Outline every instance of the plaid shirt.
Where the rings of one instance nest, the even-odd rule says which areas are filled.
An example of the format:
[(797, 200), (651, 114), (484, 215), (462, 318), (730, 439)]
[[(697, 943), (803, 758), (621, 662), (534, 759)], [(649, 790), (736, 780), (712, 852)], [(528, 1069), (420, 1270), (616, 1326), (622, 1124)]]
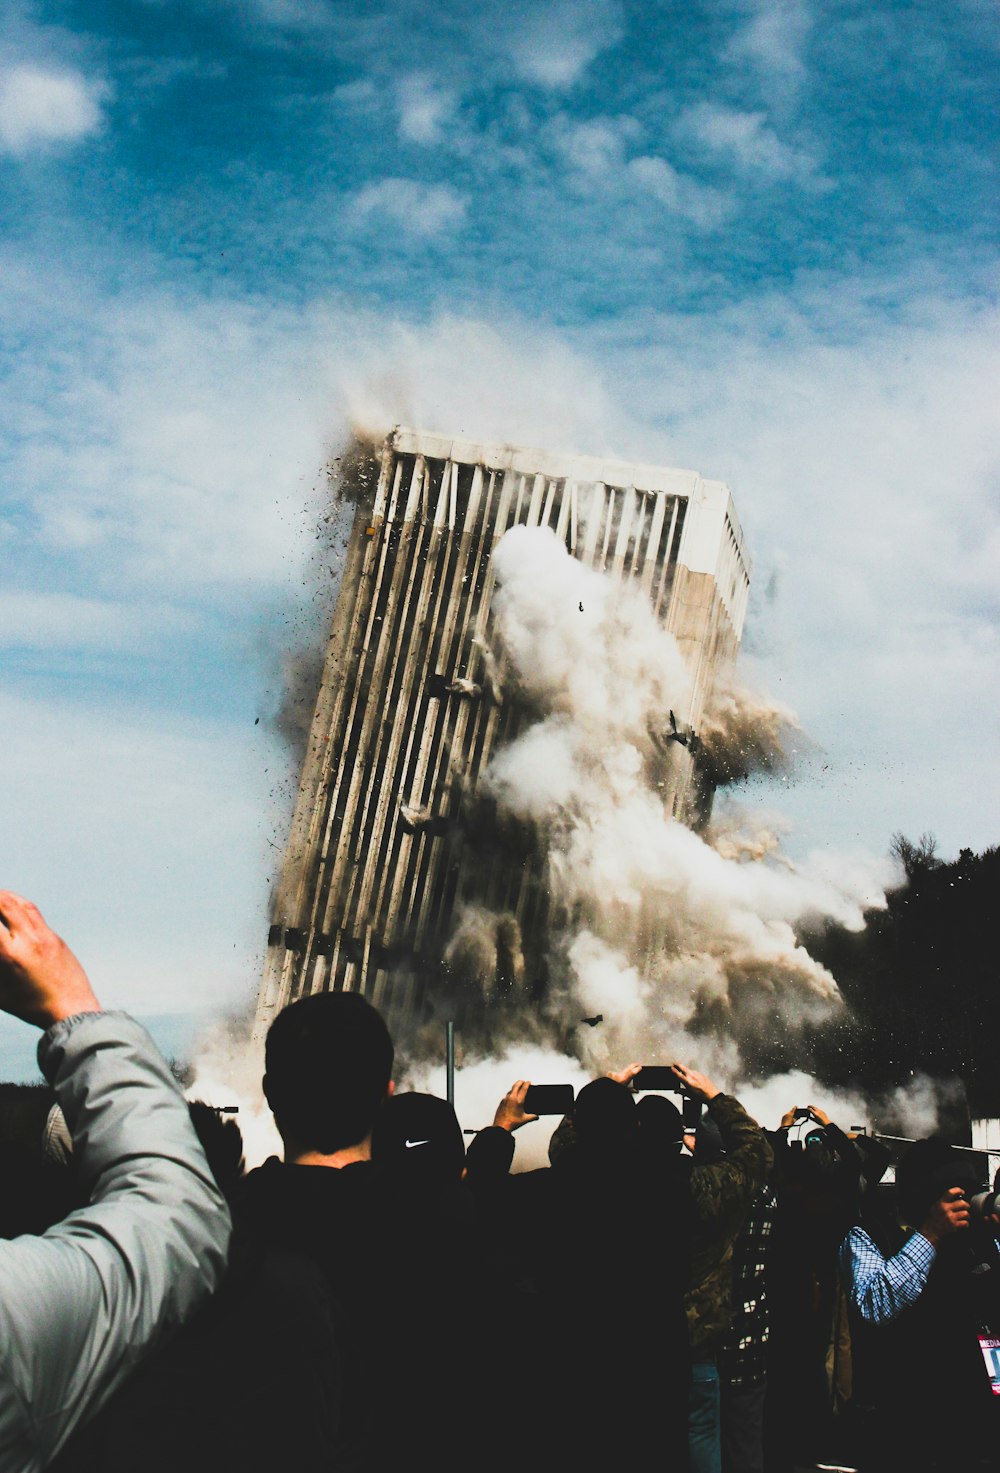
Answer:
[(880, 1325), (892, 1320), (919, 1298), (925, 1288), (937, 1251), (926, 1238), (916, 1231), (893, 1257), (885, 1258), (866, 1231), (856, 1226), (850, 1230), (839, 1251), (839, 1263), (841, 1278), (851, 1304), (868, 1324)]
[(766, 1289), (766, 1269), (777, 1198), (772, 1186), (765, 1184), (752, 1201), (748, 1215), (734, 1244), (733, 1255), (732, 1315), (729, 1328), (720, 1346), (718, 1360), (721, 1379), (732, 1389), (747, 1389), (764, 1384), (769, 1323)]

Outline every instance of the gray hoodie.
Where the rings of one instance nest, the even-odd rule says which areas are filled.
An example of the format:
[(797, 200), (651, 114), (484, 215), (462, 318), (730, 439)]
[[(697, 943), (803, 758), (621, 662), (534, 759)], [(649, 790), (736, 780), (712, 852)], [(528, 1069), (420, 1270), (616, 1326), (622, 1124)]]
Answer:
[(66, 1019), (45, 1032), (38, 1049), (40, 1067), (54, 1089), (73, 1139), (74, 1171), (92, 1200), (43, 1235), (0, 1242), (0, 1473), (33, 1473), (48, 1463), (75, 1429), (105, 1403), (138, 1361), (215, 1289), (223, 1273), (230, 1233), (230, 1213), (212, 1177), (180, 1091), (144, 1028), (122, 1013), (90, 1013)]

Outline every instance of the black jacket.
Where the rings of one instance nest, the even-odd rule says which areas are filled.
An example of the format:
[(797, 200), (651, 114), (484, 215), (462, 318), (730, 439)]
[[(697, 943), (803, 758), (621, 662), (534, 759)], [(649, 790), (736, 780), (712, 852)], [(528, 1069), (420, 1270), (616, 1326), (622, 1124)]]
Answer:
[(686, 1423), (691, 1364), (684, 1305), (691, 1245), (692, 1207), (688, 1163), (677, 1157), (650, 1162), (640, 1155), (600, 1159), (575, 1146), (549, 1168), (506, 1176), (514, 1144), (508, 1132), (491, 1128), (478, 1134), (468, 1151), (469, 1182), (476, 1191), (495, 1246), (530, 1303), (535, 1336), (525, 1345), (524, 1366), (541, 1383), (543, 1394), (533, 1413), (538, 1415), (540, 1441), (554, 1446), (547, 1465), (595, 1469), (611, 1466), (627, 1452), (627, 1461), (680, 1469), (686, 1466)]

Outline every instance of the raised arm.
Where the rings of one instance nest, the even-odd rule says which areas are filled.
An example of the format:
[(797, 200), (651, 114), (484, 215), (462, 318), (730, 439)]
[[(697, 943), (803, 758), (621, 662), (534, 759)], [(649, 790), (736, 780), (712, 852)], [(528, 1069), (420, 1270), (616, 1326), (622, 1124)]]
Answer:
[(47, 1030), (39, 1044), (39, 1063), (55, 1091), (74, 1141), (74, 1167), (93, 1200), (42, 1236), (0, 1243), (0, 1466), (33, 1469), (49, 1461), (73, 1430), (104, 1403), (136, 1363), (173, 1326), (181, 1322), (218, 1283), (224, 1267), (230, 1229), (229, 1211), (212, 1177), (176, 1082), (144, 1030), (124, 1014), (103, 1012), (78, 961), (29, 902), (0, 891), (0, 1008)]
[(696, 1213), (706, 1226), (711, 1224), (713, 1236), (724, 1237), (736, 1232), (753, 1198), (765, 1181), (773, 1163), (773, 1153), (764, 1132), (734, 1097), (722, 1093), (712, 1081), (700, 1073), (675, 1064), (673, 1068), (686, 1092), (705, 1103), (718, 1127), (726, 1153), (722, 1160), (712, 1165), (699, 1166), (695, 1157), (697, 1189), (694, 1195)]
[(919, 1231), (913, 1233), (900, 1250), (891, 1257), (884, 1257), (866, 1231), (856, 1226), (848, 1233), (839, 1251), (840, 1275), (850, 1302), (865, 1322), (876, 1325), (888, 1323), (917, 1301), (924, 1289), (942, 1239), (968, 1227), (970, 1216), (968, 1201), (959, 1187), (948, 1190), (931, 1208)]

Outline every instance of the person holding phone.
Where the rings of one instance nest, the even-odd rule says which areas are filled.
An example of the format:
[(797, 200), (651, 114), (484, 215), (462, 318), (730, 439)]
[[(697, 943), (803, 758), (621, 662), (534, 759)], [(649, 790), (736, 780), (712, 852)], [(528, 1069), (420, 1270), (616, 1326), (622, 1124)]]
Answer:
[[(559, 1126), (550, 1144), (551, 1190), (595, 1169), (598, 1157), (589, 1138), (594, 1128), (588, 1111), (579, 1109), (590, 1093), (600, 1090), (610, 1112), (618, 1086), (626, 1104), (618, 1103), (620, 1135), (614, 1148), (607, 1146), (605, 1163), (616, 1156), (632, 1163), (632, 1191), (653, 1196), (661, 1233), (650, 1253), (659, 1261), (684, 1262), (682, 1297), (686, 1330), (683, 1352), (674, 1343), (673, 1358), (685, 1385), (682, 1411), (671, 1401), (671, 1427), (681, 1426), (682, 1466), (689, 1461), (693, 1473), (718, 1473), (721, 1466), (720, 1399), (717, 1352), (729, 1323), (733, 1244), (754, 1196), (766, 1180), (773, 1158), (765, 1133), (734, 1098), (725, 1094), (706, 1076), (679, 1063), (669, 1066), (669, 1076), (645, 1073), (645, 1079), (700, 1103), (713, 1125), (720, 1152), (710, 1161), (642, 1150), (637, 1118), (624, 1107), (634, 1101), (634, 1085), (646, 1071), (636, 1062), (584, 1087), (572, 1114)], [(508, 1135), (532, 1119), (525, 1108), (530, 1082), (520, 1079), (499, 1104), (492, 1130), (481, 1131), (467, 1152), (471, 1179), (494, 1184), (511, 1162), (514, 1146)], [(683, 1130), (683, 1113), (676, 1112), (678, 1137)], [(623, 1249), (635, 1264), (643, 1258)], [(659, 1377), (659, 1391), (663, 1394), (664, 1376)], [(546, 1175), (527, 1172), (527, 1179)]]
[(616, 1465), (626, 1450), (629, 1462), (682, 1469), (686, 1467), (690, 1358), (684, 1300), (691, 1246), (691, 1217), (687, 1178), (690, 1163), (677, 1156), (654, 1172), (641, 1145), (634, 1095), (615, 1079), (603, 1078), (587, 1083), (574, 1100), (567, 1147), (552, 1154), (550, 1167), (509, 1175), (515, 1132), (533, 1121), (529, 1080), (517, 1080), (498, 1105), (493, 1124), (478, 1133), (467, 1150), (468, 1185), (478, 1196), (490, 1251), (504, 1260), (511, 1280), (527, 1289), (523, 1369), (537, 1372), (519, 1384), (517, 1411), (535, 1446), (558, 1445), (561, 1465), (589, 1468)]

